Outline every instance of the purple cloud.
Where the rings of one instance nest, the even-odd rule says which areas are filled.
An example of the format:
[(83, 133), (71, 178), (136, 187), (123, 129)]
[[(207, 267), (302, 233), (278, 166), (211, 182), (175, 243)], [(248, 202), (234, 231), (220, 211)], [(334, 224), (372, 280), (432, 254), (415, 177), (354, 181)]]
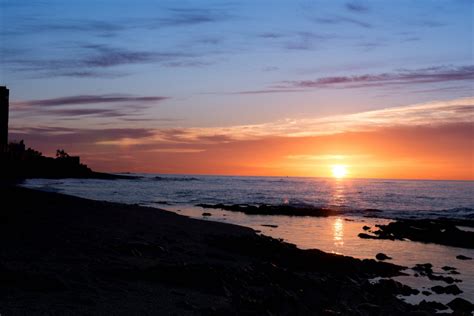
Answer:
[(349, 88), (372, 87), (377, 87), (391, 85), (403, 85), (416, 84), (433, 83), (457, 81), (465, 81), (474, 80), (474, 66), (467, 66), (453, 67), (442, 66), (412, 70), (403, 70), (393, 73), (369, 74), (349, 76), (323, 77), (313, 80), (287, 81), (282, 85), (279, 85), (278, 88), (288, 89), (293, 88)]
[(109, 94), (105, 95), (80, 95), (56, 98), (46, 99), (42, 99), (18, 102), (13, 102), (11, 104), (26, 107), (32, 107), (36, 106), (49, 107), (59, 106), (76, 105), (92, 104), (115, 103), (148, 103), (159, 102), (164, 100), (169, 99), (169, 97), (161, 96), (135, 96), (119, 94)]

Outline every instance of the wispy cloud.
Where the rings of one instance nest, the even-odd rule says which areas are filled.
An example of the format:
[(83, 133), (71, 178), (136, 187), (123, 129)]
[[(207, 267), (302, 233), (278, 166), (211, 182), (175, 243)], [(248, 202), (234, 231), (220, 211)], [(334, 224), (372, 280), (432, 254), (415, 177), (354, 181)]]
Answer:
[(116, 110), (108, 109), (63, 109), (59, 110), (51, 110), (46, 113), (54, 116), (63, 116), (70, 117), (85, 116), (106, 117), (108, 118), (113, 117), (117, 117), (127, 115)]
[(304, 160), (311, 161), (338, 161), (358, 159), (371, 157), (369, 156), (371, 155), (350, 155), (328, 154), (318, 154), (312, 155), (305, 154), (301, 155), (290, 155), (286, 156), (287, 159), (300, 161)]
[(107, 94), (105, 95), (79, 95), (55, 98), (31, 100), (28, 101), (12, 102), (13, 107), (35, 107), (33, 106), (49, 107), (73, 105), (95, 104), (112, 103), (154, 103), (169, 99), (169, 97), (161, 96), (137, 96), (122, 94)]
[(228, 15), (221, 11), (216, 10), (211, 8), (207, 9), (193, 8), (172, 8), (168, 10), (169, 15), (165, 17), (158, 19), (158, 24), (162, 26), (186, 26), (206, 23), (215, 22), (222, 20), (229, 17)]
[(337, 16), (321, 17), (312, 19), (314, 22), (322, 24), (339, 24), (343, 23), (346, 24), (350, 24), (365, 28), (372, 28), (373, 26), (372, 24), (361, 20), (349, 17), (341, 16), (339, 16), (335, 15)]
[(170, 98), (163, 96), (138, 96), (122, 94), (109, 94), (105, 95), (79, 95), (55, 98), (12, 102), (12, 113), (15, 117), (25, 119), (40, 116), (53, 118), (57, 118), (61, 120), (73, 120), (83, 116), (98, 118), (119, 118), (122, 120), (138, 120), (143, 121), (147, 119), (142, 117), (144, 111), (153, 106)]
[(101, 44), (88, 44), (86, 45), (79, 45), (75, 48), (73, 56), (67, 55), (69, 57), (59, 57), (52, 59), (47, 59), (29, 54), (19, 56), (12, 54), (5, 56), (4, 65), (12, 70), (30, 73), (36, 78), (48, 78), (53, 76), (60, 77), (70, 77), (87, 78), (91, 77), (106, 78), (113, 78), (128, 75), (128, 72), (113, 72), (114, 67), (127, 65), (150, 64), (155, 64), (175, 62), (184, 62), (189, 58), (196, 57), (195, 54), (188, 52), (187, 53), (176, 51), (151, 51), (127, 49)]
[(458, 123), (474, 123), (474, 98), (466, 98), (448, 101), (433, 102), (358, 113), (319, 118), (297, 119), (287, 119), (262, 124), (237, 126), (218, 128), (198, 128), (176, 129), (172, 131), (159, 131), (159, 138), (163, 138), (163, 135), (167, 135), (166, 139), (187, 142), (203, 139), (207, 136), (213, 136), (215, 141), (228, 142), (233, 140), (254, 139), (276, 136), (291, 137), (298, 137), (324, 135), (356, 131), (369, 131), (384, 127), (405, 126), (440, 125)]
[(26, 137), (31, 141), (34, 142), (44, 143), (45, 142), (56, 145), (67, 144), (85, 144), (92, 145), (99, 142), (129, 139), (137, 140), (146, 138), (154, 135), (154, 130), (143, 128), (124, 128), (102, 129), (81, 129), (53, 127), (45, 127), (43, 128), (21, 128), (13, 131), (12, 138), (19, 139)]
[(427, 68), (412, 70), (402, 70), (392, 73), (368, 74), (349, 76), (323, 77), (313, 80), (287, 81), (273, 88), (347, 88), (376, 87), (391, 85), (405, 85), (459, 81), (469, 81), (474, 80), (474, 65), (456, 67), (442, 66)]
[(171, 144), (191, 145), (197, 143), (201, 145), (212, 144), (221, 144), (244, 140), (252, 140), (275, 137), (306, 137), (328, 135), (349, 132), (363, 132), (374, 131), (381, 128), (385, 128), (405, 126), (411, 127), (420, 126), (440, 126), (450, 124), (474, 124), (474, 98), (465, 98), (448, 101), (443, 101), (426, 103), (351, 114), (318, 118), (296, 119), (288, 119), (260, 124), (209, 128), (174, 128), (149, 130), (147, 135), (132, 140), (128, 137), (116, 137), (110, 141), (106, 140), (110, 144), (144, 145)]
[(347, 10), (357, 13), (365, 13), (369, 11), (369, 7), (361, 3), (357, 2), (347, 2), (345, 6)]

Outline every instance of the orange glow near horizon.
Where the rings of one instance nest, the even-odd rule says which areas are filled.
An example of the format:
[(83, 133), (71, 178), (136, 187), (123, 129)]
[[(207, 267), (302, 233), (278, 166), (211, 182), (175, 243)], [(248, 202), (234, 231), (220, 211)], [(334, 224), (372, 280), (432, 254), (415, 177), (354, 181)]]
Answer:
[[(467, 123), (432, 126), (401, 126), (386, 128), (379, 128), (372, 131), (352, 132), (304, 137), (263, 137), (258, 139), (217, 141), (206, 139), (185, 143), (161, 143), (157, 141), (149, 145), (141, 144), (130, 144), (126, 146), (98, 143), (91, 145), (85, 143), (68, 147), (70, 153), (80, 155), (82, 160), (95, 170), (107, 172), (124, 172), (178, 174), (202, 174), (256, 176), (279, 176), (349, 178), (421, 179), (474, 180), (472, 125)], [(42, 152), (54, 152), (58, 148), (47, 138), (47, 145), (39, 148)], [(332, 169), (337, 164), (346, 168), (339, 167)]]

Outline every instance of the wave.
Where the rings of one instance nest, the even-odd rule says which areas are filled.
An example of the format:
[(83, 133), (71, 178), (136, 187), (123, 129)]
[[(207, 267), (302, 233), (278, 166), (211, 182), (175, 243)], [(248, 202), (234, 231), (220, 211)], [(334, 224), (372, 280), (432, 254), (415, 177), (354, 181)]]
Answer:
[(156, 176), (150, 179), (157, 181), (199, 181), (199, 179), (194, 177), (168, 177)]

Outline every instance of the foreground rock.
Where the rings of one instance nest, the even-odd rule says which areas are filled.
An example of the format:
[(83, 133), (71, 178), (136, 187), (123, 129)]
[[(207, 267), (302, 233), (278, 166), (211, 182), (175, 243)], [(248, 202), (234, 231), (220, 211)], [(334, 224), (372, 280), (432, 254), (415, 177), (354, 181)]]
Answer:
[[(467, 248), (474, 249), (474, 232), (470, 231), (464, 231), (457, 228), (459, 220), (455, 222), (448, 220), (400, 220), (384, 225), (376, 225), (379, 230), (373, 232), (373, 236), (366, 233), (360, 233), (358, 237), (368, 239), (409, 240), (430, 243), (434, 243), (443, 245)], [(462, 223), (467, 226), (472, 226), (473, 221), (467, 221), (467, 220)]]
[(392, 259), (392, 258), (383, 253), (379, 253), (375, 255), (376, 259), (381, 261), (388, 260)]
[(223, 315), (302, 315), (323, 314), (362, 315), (370, 314), (405, 315), (424, 308), (407, 304), (396, 298), (399, 293), (409, 294), (417, 291), (392, 280), (373, 285), (368, 280), (374, 277), (388, 277), (401, 274), (402, 267), (373, 260), (361, 260), (322, 252), (318, 250), (299, 250), (295, 246), (267, 237), (257, 235), (253, 230), (233, 225), (192, 219), (161, 210), (128, 205), (86, 200), (62, 195), (17, 188), (0, 188), (0, 194), (5, 206), (0, 209), (0, 239), (2, 243), (0, 254), (0, 303), (2, 315), (88, 315), (93, 314), (110, 315), (185, 315), (206, 314)]
[(473, 311), (474, 313), (474, 304), (464, 299), (460, 298), (456, 298), (447, 304), (455, 313), (459, 313), (461, 315), (470, 315)]

